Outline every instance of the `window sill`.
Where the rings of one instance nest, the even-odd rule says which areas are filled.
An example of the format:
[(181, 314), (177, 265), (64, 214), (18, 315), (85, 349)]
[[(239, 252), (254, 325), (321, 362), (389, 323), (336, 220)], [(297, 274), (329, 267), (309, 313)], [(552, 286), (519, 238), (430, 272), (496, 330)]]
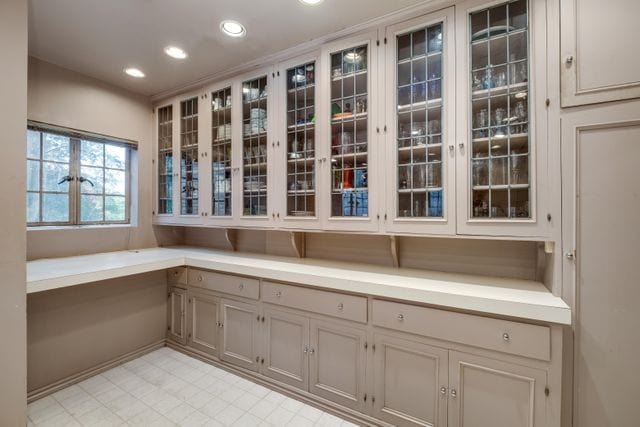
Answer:
[(129, 228), (136, 228), (137, 226), (133, 224), (92, 224), (88, 225), (78, 225), (40, 226), (27, 226), (27, 231), (49, 231), (56, 230), (54, 231), (71, 230), (99, 229)]

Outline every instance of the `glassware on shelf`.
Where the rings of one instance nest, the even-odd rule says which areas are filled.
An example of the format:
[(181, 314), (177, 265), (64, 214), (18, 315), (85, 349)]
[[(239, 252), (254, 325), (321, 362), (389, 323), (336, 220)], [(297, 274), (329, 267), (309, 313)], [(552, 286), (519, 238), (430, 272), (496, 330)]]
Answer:
[(242, 121), (243, 165), (242, 169), (243, 173), (242, 213), (246, 216), (267, 216), (267, 125), (268, 121), (267, 100), (268, 93), (267, 76), (262, 76), (242, 83), (243, 98)]

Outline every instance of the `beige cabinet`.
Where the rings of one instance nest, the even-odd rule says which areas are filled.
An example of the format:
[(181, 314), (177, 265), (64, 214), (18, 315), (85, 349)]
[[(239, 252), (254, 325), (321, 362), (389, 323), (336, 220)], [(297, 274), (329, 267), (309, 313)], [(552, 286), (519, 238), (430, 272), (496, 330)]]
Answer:
[(453, 427), (531, 427), (547, 425), (545, 406), (546, 372), (544, 371), (474, 355), (451, 351), (449, 355), (449, 415), (448, 426)]
[(287, 312), (266, 308), (264, 312), (263, 319), (264, 354), (261, 358), (261, 370), (264, 375), (287, 384), (306, 390), (308, 385), (308, 361), (307, 357), (309, 349), (309, 318)]
[(219, 314), (220, 302), (219, 298), (199, 292), (193, 292), (189, 290), (187, 321), (187, 345), (190, 347), (214, 356), (218, 356), (219, 331), (222, 325), (219, 319)]
[(364, 407), (366, 355), (366, 332), (361, 329), (345, 325), (312, 319), (310, 325), (311, 329), (309, 354), (310, 374), (310, 392), (349, 408), (359, 410)]
[(168, 322), (167, 329), (167, 338), (182, 344), (186, 344), (186, 324), (185, 320), (186, 306), (186, 290), (175, 287), (171, 287), (168, 292), (167, 317)]
[(563, 107), (613, 101), (640, 97), (640, 57), (634, 44), (640, 37), (640, 28), (636, 20), (640, 14), (640, 3), (636, 0), (610, 0), (605, 3), (597, 0), (560, 1), (561, 33), (561, 96)]
[(373, 413), (375, 417), (397, 426), (445, 426), (447, 417), (448, 363), (448, 351), (437, 347), (376, 333), (373, 340), (375, 344), (373, 378), (374, 387), (373, 402)]
[(258, 346), (259, 342), (258, 328), (260, 320), (258, 307), (256, 305), (225, 299), (221, 299), (221, 308), (222, 338), (220, 346), (220, 359), (247, 369), (257, 371), (259, 366)]

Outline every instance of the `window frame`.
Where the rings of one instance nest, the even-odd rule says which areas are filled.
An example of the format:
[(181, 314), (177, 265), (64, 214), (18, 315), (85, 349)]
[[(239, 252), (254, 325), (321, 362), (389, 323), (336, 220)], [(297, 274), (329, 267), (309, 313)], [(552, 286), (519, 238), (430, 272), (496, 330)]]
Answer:
[[(29, 121), (26, 130), (39, 132), (40, 140), (40, 159), (35, 159), (25, 156), (26, 166), (28, 161), (39, 161), (39, 186), (37, 191), (26, 190), (25, 197), (29, 194), (38, 194), (39, 201), (38, 222), (30, 222), (25, 218), (27, 227), (33, 228), (46, 227), (70, 227), (131, 225), (132, 199), (132, 157), (138, 146), (135, 142), (91, 133), (78, 131)], [(125, 180), (124, 196), (125, 200), (125, 218), (121, 220), (106, 220), (105, 211), (105, 197), (112, 195), (107, 193), (103, 182), (102, 192), (95, 194), (103, 197), (102, 211), (104, 220), (98, 221), (81, 221), (81, 202), (82, 190), (79, 178), (82, 165), (81, 160), (81, 152), (82, 141), (86, 141), (106, 145), (119, 146), (125, 148), (125, 162), (124, 166)], [(44, 177), (43, 170), (43, 143), (45, 134), (52, 134), (61, 136), (69, 139), (69, 175), (73, 180), (68, 182), (69, 212), (68, 221), (43, 221), (43, 194), (50, 193), (42, 190)], [(116, 168), (110, 168), (105, 165), (103, 156), (103, 165), (96, 167), (102, 169), (103, 174), (108, 170), (121, 170)]]

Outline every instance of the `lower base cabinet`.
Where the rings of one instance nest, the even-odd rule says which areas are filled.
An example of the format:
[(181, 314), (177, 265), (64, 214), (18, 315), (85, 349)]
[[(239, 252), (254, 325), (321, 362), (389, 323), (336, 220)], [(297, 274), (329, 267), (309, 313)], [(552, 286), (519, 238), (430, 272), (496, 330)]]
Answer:
[(545, 371), (469, 354), (452, 351), (449, 354), (449, 379), (451, 386), (449, 401), (449, 427), (530, 427), (546, 425), (546, 393), (547, 375)]
[(447, 343), (385, 327), (371, 326), (245, 298), (228, 298), (224, 294), (189, 286), (187, 290), (170, 285), (168, 295), (168, 339), (233, 365), (253, 371), (280, 383), (288, 385), (394, 426), (505, 427), (541, 427), (560, 424), (546, 420), (548, 374), (543, 365), (526, 366), (528, 359), (495, 352), (477, 351), (469, 345), (469, 352), (448, 348)]
[(175, 342), (182, 344), (186, 344), (187, 333), (186, 332), (186, 320), (185, 318), (187, 302), (187, 291), (184, 289), (176, 287), (170, 287), (168, 291), (167, 316), (167, 338)]
[(340, 324), (312, 319), (310, 324), (311, 330), (310, 338), (311, 342), (309, 359), (310, 363), (310, 382), (309, 391), (317, 395), (351, 409), (358, 410), (364, 410), (366, 354), (365, 344), (367, 336), (366, 331), (353, 327)]
[(445, 426), (447, 417), (448, 363), (448, 351), (444, 349), (376, 333), (374, 337), (374, 389), (373, 416), (394, 425), (401, 426)]
[(308, 365), (309, 343), (309, 318), (307, 317), (283, 311), (264, 308), (264, 356), (265, 362), (261, 373), (273, 379), (304, 390), (308, 390), (309, 369)]
[(206, 353), (214, 357), (218, 357), (218, 344), (221, 327), (220, 316), (220, 299), (203, 293), (189, 291), (187, 321), (187, 345), (202, 352)]
[(257, 305), (225, 299), (221, 299), (221, 313), (222, 333), (219, 356), (221, 360), (234, 364), (249, 370), (258, 371), (261, 362), (264, 363), (264, 359), (260, 357), (258, 352), (259, 342), (258, 328), (259, 326), (258, 309)]

